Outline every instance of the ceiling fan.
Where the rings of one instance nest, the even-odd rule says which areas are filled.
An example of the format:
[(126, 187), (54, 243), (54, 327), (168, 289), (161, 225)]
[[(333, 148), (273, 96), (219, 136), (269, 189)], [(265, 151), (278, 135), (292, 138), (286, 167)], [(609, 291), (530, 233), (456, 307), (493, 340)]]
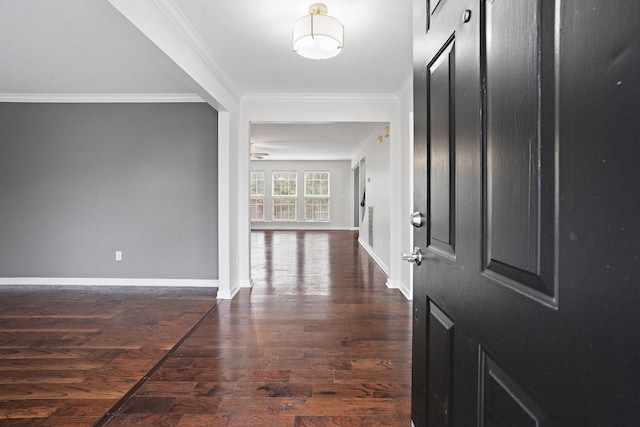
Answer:
[(259, 160), (269, 155), (269, 153), (259, 152), (251, 152), (250, 154), (250, 158), (253, 160)]

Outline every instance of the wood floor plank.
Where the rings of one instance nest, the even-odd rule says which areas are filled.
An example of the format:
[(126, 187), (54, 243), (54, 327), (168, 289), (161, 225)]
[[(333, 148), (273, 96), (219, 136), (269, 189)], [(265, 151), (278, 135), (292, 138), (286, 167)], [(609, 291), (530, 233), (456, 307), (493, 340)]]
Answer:
[(405, 383), (390, 383), (377, 382), (373, 383), (353, 383), (349, 384), (341, 383), (314, 383), (313, 388), (313, 396), (319, 398), (325, 397), (330, 398), (393, 398), (410, 396), (411, 390), (410, 385)]
[(295, 420), (294, 427), (357, 427), (363, 426), (380, 427), (386, 427), (396, 425), (396, 418), (392, 417), (368, 416), (297, 416)]
[(40, 360), (49, 359), (60, 359), (64, 358), (77, 359), (87, 358), (92, 350), (57, 349), (20, 348), (14, 349), (0, 349), (0, 359), (4, 360), (23, 359), (36, 359)]
[(193, 396), (195, 388), (198, 384), (197, 382), (181, 381), (168, 382), (162, 381), (154, 381), (148, 380), (137, 391), (137, 396), (160, 397), (170, 397)]
[(0, 420), (17, 419), (25, 419), (34, 418), (38, 419), (48, 417), (56, 411), (60, 405), (58, 401), (45, 399), (33, 401), (24, 401), (8, 399), (3, 399), (0, 403)]
[(283, 382), (279, 383), (238, 383), (232, 396), (241, 398), (254, 397), (291, 397), (304, 398), (313, 396), (314, 390), (313, 385), (309, 383), (294, 383)]
[(266, 416), (248, 415), (228, 415), (215, 413), (217, 414), (201, 414), (197, 415), (189, 414), (183, 416), (180, 420), (178, 427), (196, 427), (209, 426), (232, 427), (263, 426), (276, 427), (294, 427), (295, 416), (287, 415), (270, 415)]
[(16, 371), (39, 370), (37, 371), (50, 370), (88, 371), (103, 368), (105, 364), (99, 361), (97, 362), (80, 359), (52, 359), (48, 358), (43, 360), (37, 359), (1, 360), (0, 363), (0, 371)]
[[(111, 385), (89, 384), (79, 383), (75, 384), (40, 383), (38, 384), (20, 384), (0, 385), (0, 395), (3, 399), (14, 400), (21, 399), (26, 400), (45, 399), (49, 400), (54, 399), (116, 399), (122, 396), (129, 389), (128, 384), (115, 383)], [(122, 389), (117, 385), (123, 385)]]
[(1, 375), (7, 372), (0, 373), (0, 385), (5, 384), (38, 384), (42, 383), (59, 384), (77, 384), (83, 382), (86, 377), (86, 373), (79, 371), (51, 371), (44, 369), (36, 370), (12, 372), (8, 375)]
[[(111, 420), (108, 425), (112, 426), (175, 426), (179, 425), (182, 415), (178, 414), (162, 413), (135, 413), (131, 414), (120, 414)], [(207, 424), (201, 424), (202, 426)]]

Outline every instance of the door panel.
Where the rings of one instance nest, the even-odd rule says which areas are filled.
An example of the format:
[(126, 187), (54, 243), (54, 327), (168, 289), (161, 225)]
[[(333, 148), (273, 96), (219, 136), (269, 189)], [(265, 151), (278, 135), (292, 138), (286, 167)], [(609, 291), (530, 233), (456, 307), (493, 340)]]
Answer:
[(431, 186), (429, 201), (430, 238), (429, 247), (438, 249), (448, 256), (454, 257), (455, 233), (455, 117), (453, 109), (455, 98), (454, 78), (455, 74), (455, 42), (451, 38), (429, 66), (428, 98), (429, 124), (429, 174)]
[(544, 427), (547, 418), (532, 398), (493, 360), (481, 349), (480, 356), (480, 384), (479, 409), (480, 413), (479, 422), (480, 427)]
[(436, 427), (451, 426), (453, 389), (453, 361), (454, 325), (453, 321), (432, 302), (429, 302), (429, 341), (428, 345), (429, 351), (428, 359), (429, 409), (429, 426)]
[[(552, 192), (555, 177), (553, 161), (555, 117), (553, 113), (555, 96), (553, 55), (540, 55), (542, 42), (546, 51), (553, 51), (555, 13), (553, 7), (542, 7), (542, 1), (516, 2), (508, 0), (492, 0), (485, 3), (484, 51), (485, 111), (486, 158), (485, 169), (485, 212), (486, 224), (484, 237), (487, 274), (500, 282), (538, 298), (547, 303), (554, 304), (555, 288), (553, 277), (554, 242), (553, 199), (546, 196)], [(541, 195), (544, 184), (547, 191)]]
[(495, 0), (486, 4), (486, 120), (489, 226), (489, 250), (491, 260), (537, 275), (539, 267), (538, 257), (539, 181), (538, 170), (540, 142), (538, 131), (538, 77), (539, 63), (537, 55), (537, 1), (526, 2), (523, 7), (516, 2), (505, 0)]
[(640, 146), (640, 81), (637, 77), (640, 60), (640, 2), (588, 0), (414, 0), (414, 210), (424, 213), (427, 225), (414, 230), (414, 241), (424, 254), (423, 264), (414, 267), (414, 312), (412, 418), (416, 426), (585, 426), (640, 426), (639, 332), (640, 328), (640, 198), (638, 194)]

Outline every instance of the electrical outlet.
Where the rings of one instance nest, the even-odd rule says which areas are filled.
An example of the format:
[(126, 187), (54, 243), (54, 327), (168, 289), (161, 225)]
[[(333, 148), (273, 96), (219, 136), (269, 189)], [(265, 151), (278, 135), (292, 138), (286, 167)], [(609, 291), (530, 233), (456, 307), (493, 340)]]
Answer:
[(115, 251), (115, 260), (117, 261), (121, 261), (122, 259), (122, 251)]

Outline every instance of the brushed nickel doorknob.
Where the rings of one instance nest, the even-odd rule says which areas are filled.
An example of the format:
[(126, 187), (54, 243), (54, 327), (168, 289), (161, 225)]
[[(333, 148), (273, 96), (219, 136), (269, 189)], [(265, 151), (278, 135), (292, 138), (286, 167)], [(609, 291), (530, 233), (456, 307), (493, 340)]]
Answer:
[(404, 260), (410, 263), (415, 263), (416, 265), (420, 265), (422, 261), (423, 257), (422, 253), (419, 247), (415, 246), (413, 252), (409, 253), (403, 253), (402, 256), (403, 260)]

